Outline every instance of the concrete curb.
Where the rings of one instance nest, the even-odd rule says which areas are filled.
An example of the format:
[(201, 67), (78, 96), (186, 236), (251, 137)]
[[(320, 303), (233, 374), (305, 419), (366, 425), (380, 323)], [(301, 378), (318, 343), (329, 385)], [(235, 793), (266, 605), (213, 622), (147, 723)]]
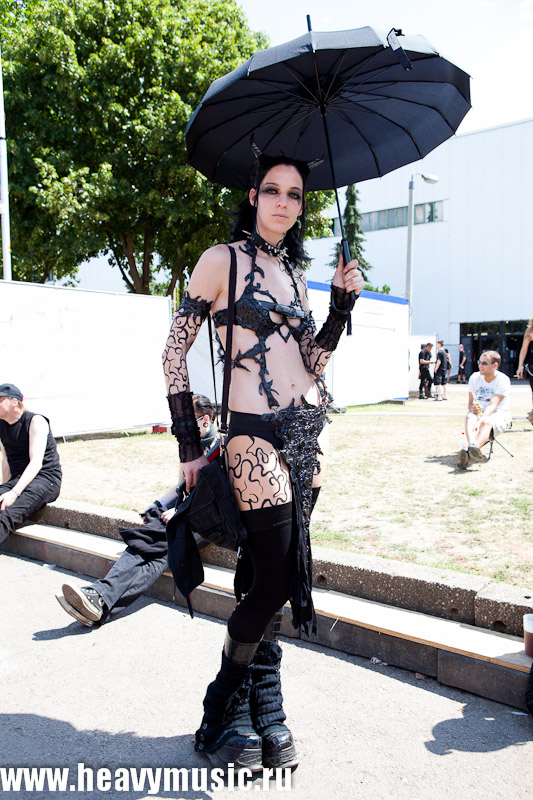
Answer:
[[(492, 582), (486, 578), (381, 558), (314, 546), (314, 586), (378, 602), (517, 636), (523, 636), (523, 614), (533, 612), (533, 589)], [(34, 517), (39, 523), (80, 530), (120, 541), (119, 526), (130, 527), (139, 523), (139, 516), (133, 512), (76, 502), (57, 501), (48, 505)], [(234, 569), (236, 560), (235, 553), (209, 545), (200, 552), (205, 563)]]
[[(524, 697), (528, 683), (528, 676), (526, 672), (449, 651), (430, 645), (348, 623), (339, 619), (335, 620), (319, 612), (317, 616), (318, 630), (316, 636), (307, 637), (292, 626), (290, 612), (283, 615), (281, 633), (285, 638), (297, 639), (352, 655), (379, 659), (378, 663), (389, 664), (435, 679), (440, 682), (526, 711)], [(12, 535), (8, 539), (1, 549), (16, 556), (33, 559), (94, 578), (103, 578), (114, 562), (105, 557), (74, 550), (35, 538)], [(228, 619), (235, 607), (235, 598), (231, 592), (204, 585), (195, 589), (193, 599), (194, 615), (204, 615), (224, 621)], [(166, 573), (154, 583), (146, 595), (175, 605), (185, 610), (187, 606), (185, 599), (177, 589), (171, 576)]]

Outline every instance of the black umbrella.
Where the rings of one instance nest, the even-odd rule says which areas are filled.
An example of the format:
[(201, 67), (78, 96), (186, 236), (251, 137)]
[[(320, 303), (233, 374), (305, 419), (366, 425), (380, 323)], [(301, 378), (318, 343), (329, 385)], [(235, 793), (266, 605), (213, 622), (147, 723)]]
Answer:
[[(307, 183), (307, 189), (331, 189), (381, 176), (401, 166), (418, 160), (453, 135), (470, 107), (469, 76), (444, 58), (421, 36), (404, 36), (394, 28), (387, 36), (369, 27), (338, 32), (310, 32), (285, 44), (259, 51), (237, 69), (213, 82), (190, 120), (186, 133), (188, 162), (210, 179), (225, 186), (246, 190), (254, 157), (250, 142), (252, 136), (260, 149), (269, 155), (283, 154), (307, 162), (324, 155), (324, 161), (312, 170)], [(343, 241), (342, 215), (336, 191), (337, 204)], [(345, 245), (345, 259), (350, 257)]]

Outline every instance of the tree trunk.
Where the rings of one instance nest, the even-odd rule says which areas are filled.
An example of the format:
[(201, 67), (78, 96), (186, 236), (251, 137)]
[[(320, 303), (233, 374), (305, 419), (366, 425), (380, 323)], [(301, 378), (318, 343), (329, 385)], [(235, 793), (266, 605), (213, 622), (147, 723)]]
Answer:
[(150, 284), (151, 272), (150, 268), (151, 256), (151, 250), (152, 230), (146, 229), (144, 233), (143, 263), (142, 270), (142, 278), (143, 294), (150, 294)]
[(144, 294), (148, 294), (150, 291), (145, 291), (135, 260), (133, 249), (133, 235), (130, 229), (125, 233), (121, 233), (120, 236), (121, 240), (128, 263), (130, 276), (133, 286), (134, 293)]

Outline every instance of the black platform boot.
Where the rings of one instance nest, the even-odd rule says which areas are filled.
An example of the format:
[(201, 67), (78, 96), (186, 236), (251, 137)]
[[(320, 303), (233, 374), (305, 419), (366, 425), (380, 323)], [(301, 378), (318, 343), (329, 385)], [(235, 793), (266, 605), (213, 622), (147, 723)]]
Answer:
[(222, 658), (221, 668), (215, 679), (208, 687), (204, 700), (204, 714), (201, 725), (195, 736), (195, 750), (204, 753), (214, 766), (226, 770), (230, 762), (237, 769), (245, 767), (253, 771), (261, 768), (262, 749), (261, 739), (254, 730), (250, 713), (250, 695), (251, 677), (249, 665), (257, 649), (257, 643), (239, 643), (232, 639), (227, 632)]
[(279, 671), (282, 653), (278, 640), (283, 610), (274, 615), (259, 645), (251, 666), (252, 686), (250, 696), (250, 707), (255, 730), (262, 736), (262, 758), (263, 766), (272, 768), (297, 766), (298, 761), (292, 733), (285, 724), (286, 716), (283, 710), (283, 701)]

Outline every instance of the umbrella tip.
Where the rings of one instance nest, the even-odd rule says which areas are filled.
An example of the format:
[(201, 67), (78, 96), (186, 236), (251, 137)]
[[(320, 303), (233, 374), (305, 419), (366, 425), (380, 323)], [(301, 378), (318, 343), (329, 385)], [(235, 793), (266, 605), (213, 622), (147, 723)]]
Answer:
[(307, 15), (306, 15), (308, 30), (308, 31), (312, 31), (311, 18), (309, 14)]

